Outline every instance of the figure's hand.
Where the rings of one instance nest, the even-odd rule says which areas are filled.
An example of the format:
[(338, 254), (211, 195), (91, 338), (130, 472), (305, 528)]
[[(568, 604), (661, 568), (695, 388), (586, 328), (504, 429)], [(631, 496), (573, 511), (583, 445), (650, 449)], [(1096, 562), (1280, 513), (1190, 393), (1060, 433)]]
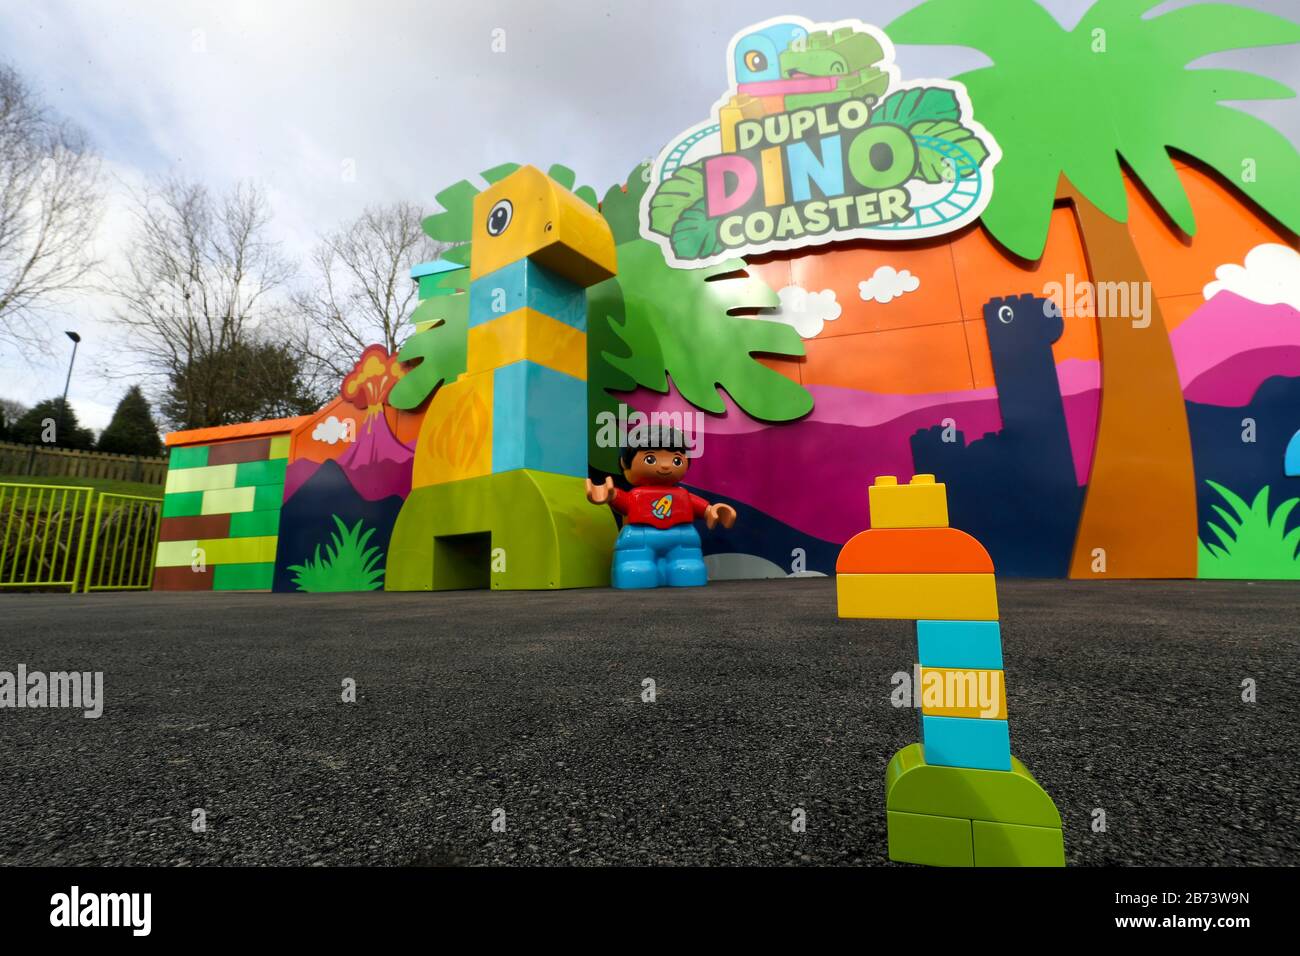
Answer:
[(593, 484), (590, 478), (586, 479), (586, 497), (589, 502), (596, 505), (607, 504), (613, 497), (615, 490), (611, 477), (607, 476), (603, 484), (598, 486)]
[(719, 523), (725, 528), (730, 528), (734, 525), (737, 515), (734, 508), (724, 503), (717, 503), (707, 507), (705, 514), (707, 528), (712, 529)]

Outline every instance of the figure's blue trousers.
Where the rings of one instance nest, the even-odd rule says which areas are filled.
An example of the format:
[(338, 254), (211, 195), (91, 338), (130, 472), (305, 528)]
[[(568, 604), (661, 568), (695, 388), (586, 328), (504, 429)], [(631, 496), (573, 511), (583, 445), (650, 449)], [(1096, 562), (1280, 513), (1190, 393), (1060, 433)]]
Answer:
[(624, 589), (654, 588), (665, 585), (676, 587), (701, 586), (707, 584), (707, 570), (704, 563), (699, 535), (693, 524), (685, 523), (664, 529), (643, 525), (625, 524), (615, 544), (611, 577), (612, 587)]

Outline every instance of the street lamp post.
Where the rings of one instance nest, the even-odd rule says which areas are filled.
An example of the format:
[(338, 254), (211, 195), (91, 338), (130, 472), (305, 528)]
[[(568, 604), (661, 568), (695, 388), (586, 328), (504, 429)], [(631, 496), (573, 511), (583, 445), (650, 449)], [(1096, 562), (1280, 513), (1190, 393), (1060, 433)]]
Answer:
[(67, 396), (78, 344), (82, 339), (76, 331), (65, 331), (65, 335), (73, 341), (74, 345), (72, 355), (70, 362), (60, 407), (60, 414), (65, 420), (64, 424), (67, 424)]

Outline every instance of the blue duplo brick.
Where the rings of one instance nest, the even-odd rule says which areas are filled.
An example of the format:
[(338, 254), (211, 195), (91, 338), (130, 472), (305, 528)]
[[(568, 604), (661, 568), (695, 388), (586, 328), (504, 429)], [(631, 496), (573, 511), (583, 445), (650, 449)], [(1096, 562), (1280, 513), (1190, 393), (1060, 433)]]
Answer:
[(524, 468), (531, 470), (583, 477), (587, 476), (586, 382), (524, 359), (493, 370), (493, 426), (492, 471), (498, 473)]
[(473, 281), (470, 286), (469, 327), (476, 326), (527, 307), (585, 332), (587, 327), (585, 292), (581, 287), (524, 258)]
[(926, 763), (933, 765), (1007, 771), (1011, 769), (1008, 722), (1003, 720), (922, 715), (923, 752)]
[(919, 663), (924, 667), (949, 667), (994, 670), (1003, 670), (1003, 663), (999, 621), (936, 621), (918, 620), (916, 624)]

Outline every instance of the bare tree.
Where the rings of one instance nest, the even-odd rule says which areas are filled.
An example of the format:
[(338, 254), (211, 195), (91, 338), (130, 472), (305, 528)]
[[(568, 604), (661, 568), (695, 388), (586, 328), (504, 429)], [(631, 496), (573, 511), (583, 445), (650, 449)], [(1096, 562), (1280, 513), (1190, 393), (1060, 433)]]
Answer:
[(311, 288), (294, 296), (294, 304), (311, 329), (308, 346), (318, 367), (337, 381), (347, 374), (360, 352), (369, 344), (381, 343), (394, 352), (411, 328), (406, 323), (417, 301), (417, 286), (408, 273), (412, 266), (434, 258), (446, 247), (428, 238), (421, 228), (421, 211), (411, 203), (399, 202), (391, 205), (369, 207), (355, 220), (322, 237), (311, 257)]
[(136, 358), (134, 373), (148, 376), (163, 387), (160, 408), (171, 425), (188, 428), (224, 424), (251, 415), (309, 410), (317, 401), (289, 360), (298, 354), (292, 346), (284, 289), (294, 270), (268, 235), (269, 211), (264, 195), (254, 184), (243, 184), (216, 198), (202, 185), (174, 178), (155, 182), (135, 198), (136, 232), (126, 252), (126, 268), (114, 287), (119, 304), (115, 320), (126, 333), (125, 346)]
[(17, 351), (46, 350), (49, 346), (49, 309), (60, 301), (60, 294), (80, 289), (97, 264), (87, 258), (97, 225), (101, 196), (98, 157), (92, 153), (82, 130), (51, 115), (14, 70), (0, 64), (0, 349)]

